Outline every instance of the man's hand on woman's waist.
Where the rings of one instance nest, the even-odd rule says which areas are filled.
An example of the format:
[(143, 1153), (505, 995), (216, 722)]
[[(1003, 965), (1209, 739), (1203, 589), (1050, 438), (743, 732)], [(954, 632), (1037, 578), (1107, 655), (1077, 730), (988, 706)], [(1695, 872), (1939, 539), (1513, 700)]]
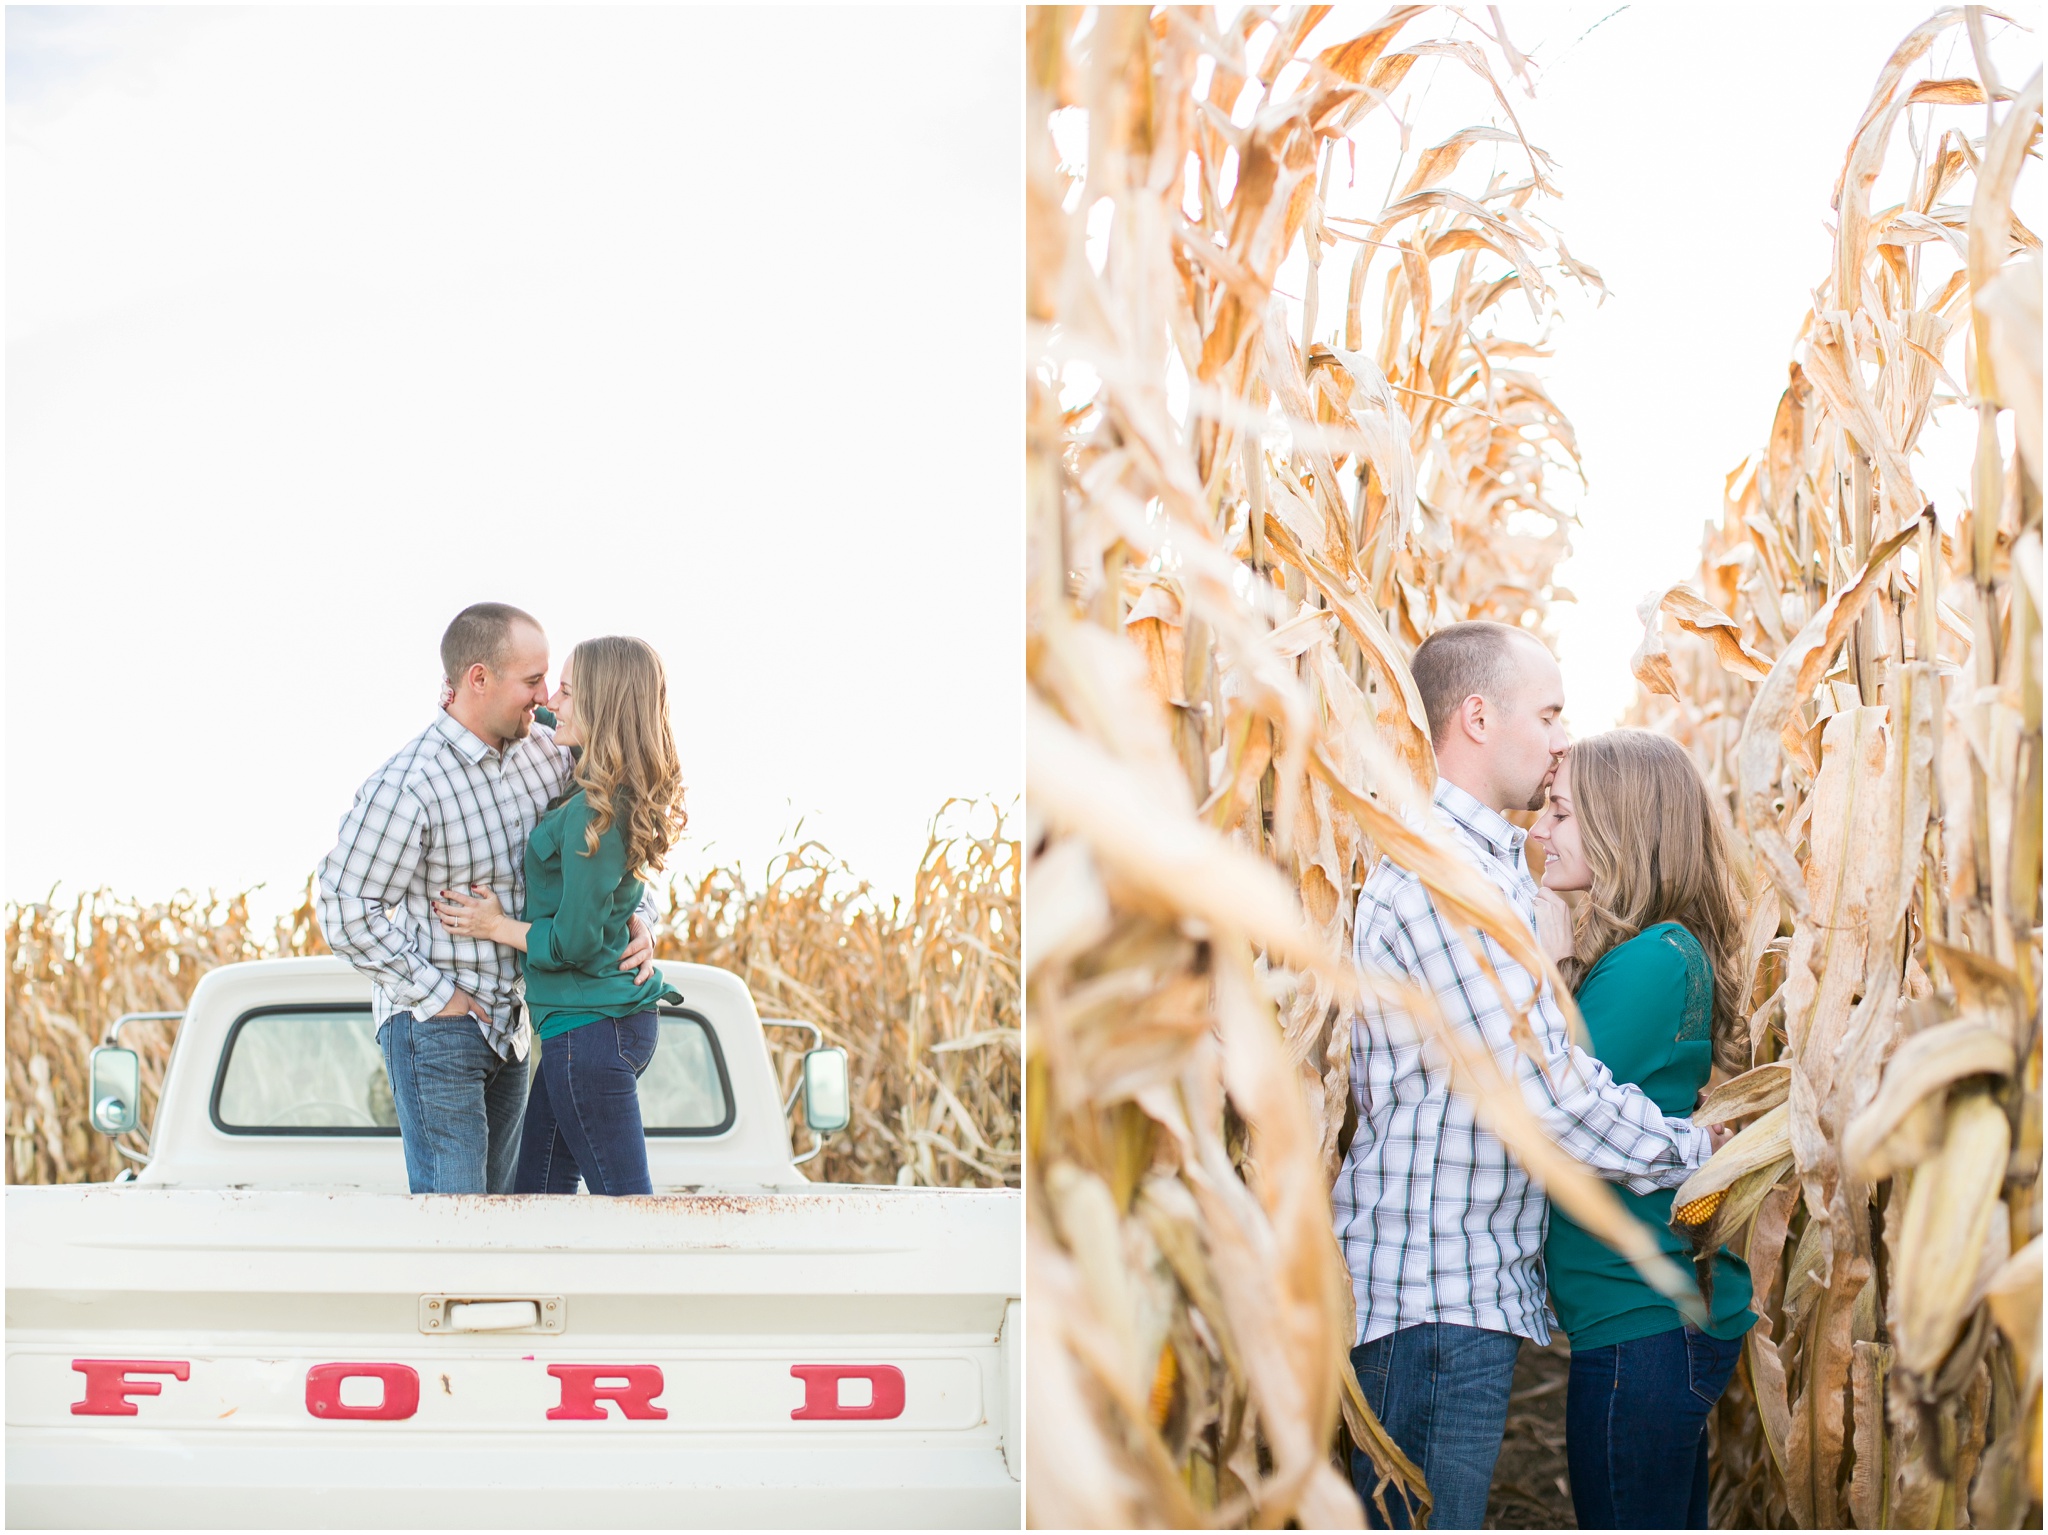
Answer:
[(631, 937), (620, 962), (619, 969), (633, 972), (636, 983), (645, 984), (655, 973), (651, 932), (644, 918), (637, 914), (632, 917), (630, 924)]

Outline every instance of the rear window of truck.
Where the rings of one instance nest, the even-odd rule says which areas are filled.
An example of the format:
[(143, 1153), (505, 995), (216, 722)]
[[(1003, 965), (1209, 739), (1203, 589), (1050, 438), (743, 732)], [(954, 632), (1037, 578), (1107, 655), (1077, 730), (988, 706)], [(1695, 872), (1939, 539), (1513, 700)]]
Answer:
[[(397, 1137), (397, 1113), (368, 1005), (288, 1005), (253, 1010), (238, 1019), (230, 1030), (213, 1089), (211, 1115), (215, 1127), (229, 1134)], [(715, 1031), (692, 1009), (665, 1007), (655, 1056), (638, 1083), (643, 1122), (649, 1137), (713, 1136), (731, 1128), (735, 1112), (729, 1077)]]

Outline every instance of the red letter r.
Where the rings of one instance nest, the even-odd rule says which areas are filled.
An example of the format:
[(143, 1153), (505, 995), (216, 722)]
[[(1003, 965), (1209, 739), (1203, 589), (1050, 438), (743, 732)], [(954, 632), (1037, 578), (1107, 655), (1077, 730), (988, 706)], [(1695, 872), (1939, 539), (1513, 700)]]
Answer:
[(653, 1405), (653, 1399), (665, 1389), (661, 1368), (651, 1365), (606, 1366), (596, 1365), (549, 1365), (546, 1372), (561, 1382), (561, 1404), (546, 1413), (548, 1420), (602, 1420), (608, 1416), (600, 1401), (612, 1400), (626, 1419), (666, 1419), (667, 1410)]

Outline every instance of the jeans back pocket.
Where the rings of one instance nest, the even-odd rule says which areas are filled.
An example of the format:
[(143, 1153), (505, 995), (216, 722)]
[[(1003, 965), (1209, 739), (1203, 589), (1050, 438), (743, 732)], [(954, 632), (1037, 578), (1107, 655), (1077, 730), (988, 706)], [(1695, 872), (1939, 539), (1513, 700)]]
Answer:
[(1710, 1408), (1716, 1403), (1727, 1385), (1742, 1345), (1741, 1340), (1721, 1340), (1687, 1323), (1684, 1330), (1688, 1380), (1693, 1394)]
[(653, 1058), (658, 1042), (658, 1014), (649, 1012), (611, 1020), (616, 1038), (616, 1047), (621, 1058), (638, 1076), (644, 1073)]

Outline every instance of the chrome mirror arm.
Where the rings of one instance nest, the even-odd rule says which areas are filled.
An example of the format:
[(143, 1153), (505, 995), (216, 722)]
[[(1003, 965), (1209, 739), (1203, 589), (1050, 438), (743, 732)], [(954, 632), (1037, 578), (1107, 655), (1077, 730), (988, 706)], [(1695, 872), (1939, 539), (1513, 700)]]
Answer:
[[(824, 1037), (821, 1026), (802, 1020), (761, 1018), (760, 1022), (763, 1028), (796, 1028), (808, 1031), (812, 1037), (812, 1048), (823, 1047)], [(786, 1117), (792, 1111), (803, 1086), (801, 1070), (795, 1085), (786, 1099), (783, 1106)], [(815, 1149), (799, 1162), (817, 1154)]]
[(169, 1021), (182, 1020), (184, 1012), (135, 1012), (121, 1015), (109, 1026), (102, 1043), (109, 1045), (118, 1045), (120, 1031), (129, 1023), (145, 1021)]
[[(804, 1029), (811, 1037), (811, 1049), (825, 1048), (825, 1037), (821, 1026), (804, 1020), (764, 1018), (760, 1020), (763, 1027)], [(810, 1149), (792, 1158), (792, 1165), (799, 1166), (818, 1158), (829, 1138), (829, 1132), (822, 1132), (812, 1129), (814, 1144)], [(792, 1112), (805, 1087), (805, 1078), (801, 1066), (796, 1081), (783, 1105), (785, 1117)]]

